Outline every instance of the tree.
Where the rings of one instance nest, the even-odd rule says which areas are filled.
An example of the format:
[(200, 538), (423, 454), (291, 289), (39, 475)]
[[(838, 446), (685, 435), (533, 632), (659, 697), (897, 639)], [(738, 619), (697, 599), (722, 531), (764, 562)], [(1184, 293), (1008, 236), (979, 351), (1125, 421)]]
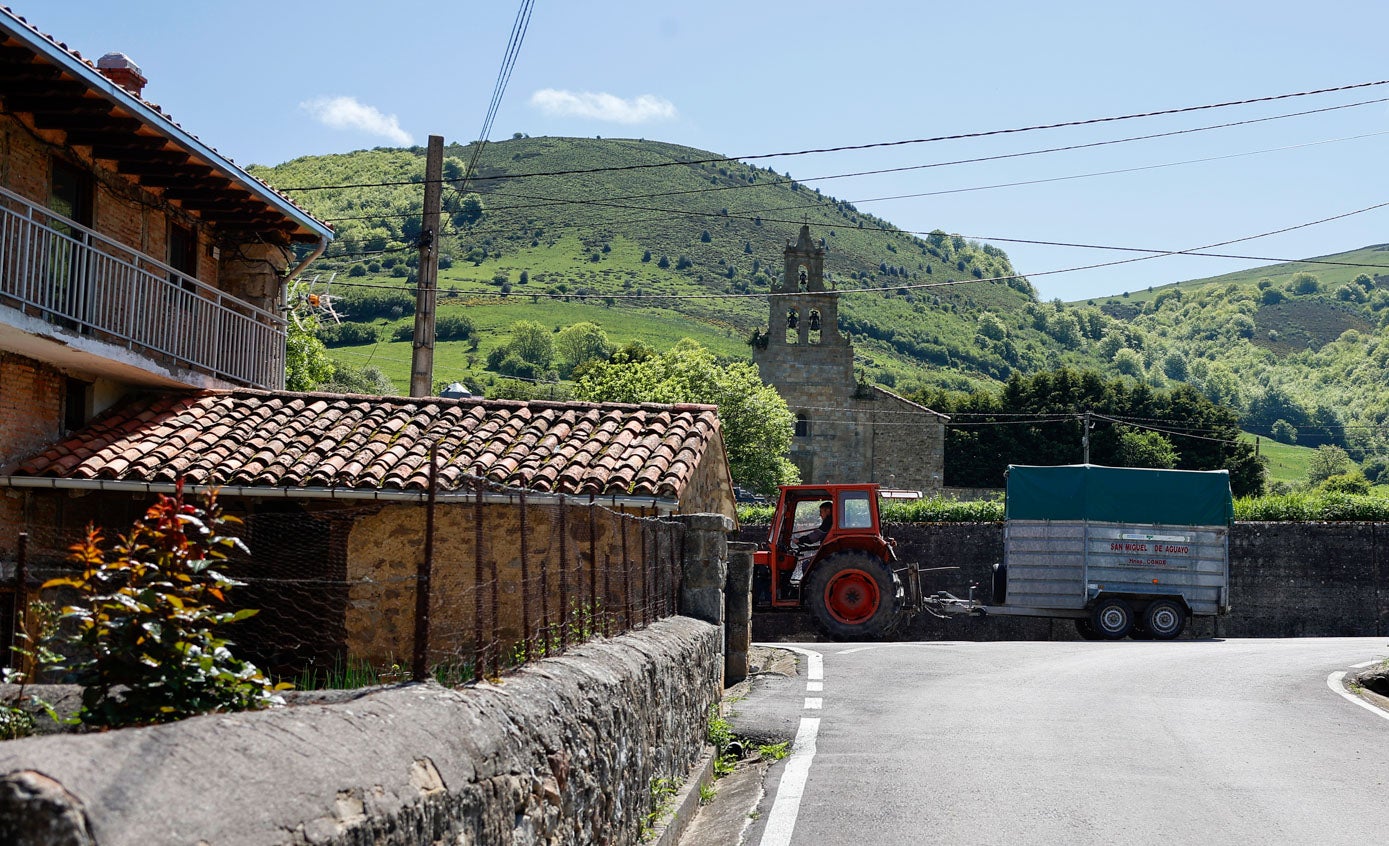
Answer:
[(332, 376), (334, 366), (324, 344), (316, 335), (317, 319), (309, 317), (290, 321), (286, 341), (286, 372), (285, 387), (291, 391), (312, 391)]
[(532, 321), (522, 320), (512, 324), (510, 328), (510, 340), (505, 347), (522, 360), (534, 365), (541, 371), (548, 369), (554, 358), (555, 347), (552, 333), (544, 327)]
[(737, 483), (764, 493), (772, 493), (777, 485), (793, 483), (799, 476), (787, 458), (794, 432), (794, 416), (774, 389), (763, 384), (754, 365), (746, 362), (723, 361), (695, 342), (687, 338), (665, 353), (634, 364), (615, 354), (612, 362), (591, 366), (575, 386), (576, 399), (607, 402), (709, 403), (717, 406), (732, 475)]
[(1306, 272), (1300, 272), (1293, 275), (1290, 282), (1292, 292), (1299, 295), (1307, 295), (1317, 293), (1320, 289), (1320, 283), (1317, 277), (1313, 274)]
[(461, 201), (458, 212), (454, 216), (454, 224), (461, 226), (467, 226), (475, 223), (484, 216), (484, 207), (481, 197), (475, 193), (468, 193)]
[(1285, 420), (1280, 418), (1274, 422), (1270, 428), (1270, 433), (1273, 439), (1281, 443), (1290, 444), (1295, 444), (1297, 440), (1297, 429)]
[(1121, 466), (1143, 468), (1170, 469), (1176, 467), (1179, 457), (1171, 442), (1157, 432), (1125, 428), (1119, 433), (1117, 454)]
[(1323, 445), (1318, 447), (1316, 453), (1309, 462), (1307, 473), (1307, 480), (1309, 485), (1316, 486), (1330, 478), (1348, 473), (1355, 469), (1353, 464), (1345, 450), (1338, 446), (1332, 445)]
[(556, 335), (554, 339), (554, 346), (559, 359), (561, 376), (569, 376), (582, 366), (592, 361), (606, 361), (612, 354), (613, 348), (604, 330), (594, 323), (585, 321), (571, 325)]

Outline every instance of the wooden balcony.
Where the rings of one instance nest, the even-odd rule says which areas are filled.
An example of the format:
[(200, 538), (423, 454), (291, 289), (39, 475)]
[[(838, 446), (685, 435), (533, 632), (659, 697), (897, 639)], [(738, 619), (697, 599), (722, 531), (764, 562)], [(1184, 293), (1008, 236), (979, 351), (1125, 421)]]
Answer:
[(126, 348), (164, 369), (195, 371), (240, 386), (277, 390), (284, 385), (286, 323), (280, 316), (247, 303), (6, 190), (0, 188), (0, 309), (11, 308), (83, 337)]

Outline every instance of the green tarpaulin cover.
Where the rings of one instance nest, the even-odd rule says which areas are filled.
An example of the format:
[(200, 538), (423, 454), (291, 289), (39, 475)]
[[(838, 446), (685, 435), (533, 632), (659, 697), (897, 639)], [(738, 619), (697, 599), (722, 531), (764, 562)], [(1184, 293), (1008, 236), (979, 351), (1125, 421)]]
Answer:
[(1233, 520), (1233, 506), (1228, 471), (1188, 471), (1106, 467), (1090, 465), (1043, 466), (1011, 465), (1007, 477), (1006, 518), (1023, 520), (1086, 520), (1104, 522), (1206, 526), (1229, 525)]

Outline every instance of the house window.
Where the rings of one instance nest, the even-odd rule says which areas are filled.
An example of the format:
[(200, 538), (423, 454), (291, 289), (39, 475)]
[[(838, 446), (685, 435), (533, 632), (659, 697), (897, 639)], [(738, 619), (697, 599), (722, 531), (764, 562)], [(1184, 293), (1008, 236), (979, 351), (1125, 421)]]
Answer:
[(91, 416), (91, 393), (92, 383), (70, 377), (65, 380), (65, 393), (63, 413), (63, 425), (66, 430), (70, 431), (78, 429), (85, 425)]
[(794, 434), (797, 437), (809, 437), (811, 425), (807, 413), (801, 412), (796, 415)]
[[(197, 272), (197, 240), (194, 231), (190, 228), (171, 222), (169, 226), (168, 247), (168, 265), (185, 276), (196, 278)], [(190, 282), (171, 275), (170, 280), (171, 284), (178, 283), (187, 291), (195, 291), (195, 286)]]
[(51, 161), (49, 208), (66, 220), (49, 220), (51, 227), (65, 237), (54, 239), (45, 252), (51, 287), (48, 320), (83, 333), (90, 332), (90, 299), (87, 258), (82, 246), (87, 243), (87, 233), (79, 227), (90, 228), (93, 220), (94, 183), (91, 174), (54, 157)]
[[(50, 207), (56, 213), (82, 226), (91, 228), (93, 220), (93, 182), (91, 174), (77, 168), (59, 159), (53, 159), (51, 168)], [(69, 235), (77, 235), (69, 226), (59, 223), (54, 227)]]

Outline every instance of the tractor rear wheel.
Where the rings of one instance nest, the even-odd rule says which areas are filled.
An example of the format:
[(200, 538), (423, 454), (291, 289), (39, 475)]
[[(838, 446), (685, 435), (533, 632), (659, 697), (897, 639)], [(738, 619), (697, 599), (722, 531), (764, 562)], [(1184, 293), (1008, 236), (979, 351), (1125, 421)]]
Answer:
[(861, 552), (846, 552), (830, 556), (819, 563), (811, 575), (806, 600), (816, 622), (825, 633), (836, 639), (873, 639), (883, 637), (891, 631), (899, 621), (899, 610), (903, 592), (900, 582), (884, 561)]

